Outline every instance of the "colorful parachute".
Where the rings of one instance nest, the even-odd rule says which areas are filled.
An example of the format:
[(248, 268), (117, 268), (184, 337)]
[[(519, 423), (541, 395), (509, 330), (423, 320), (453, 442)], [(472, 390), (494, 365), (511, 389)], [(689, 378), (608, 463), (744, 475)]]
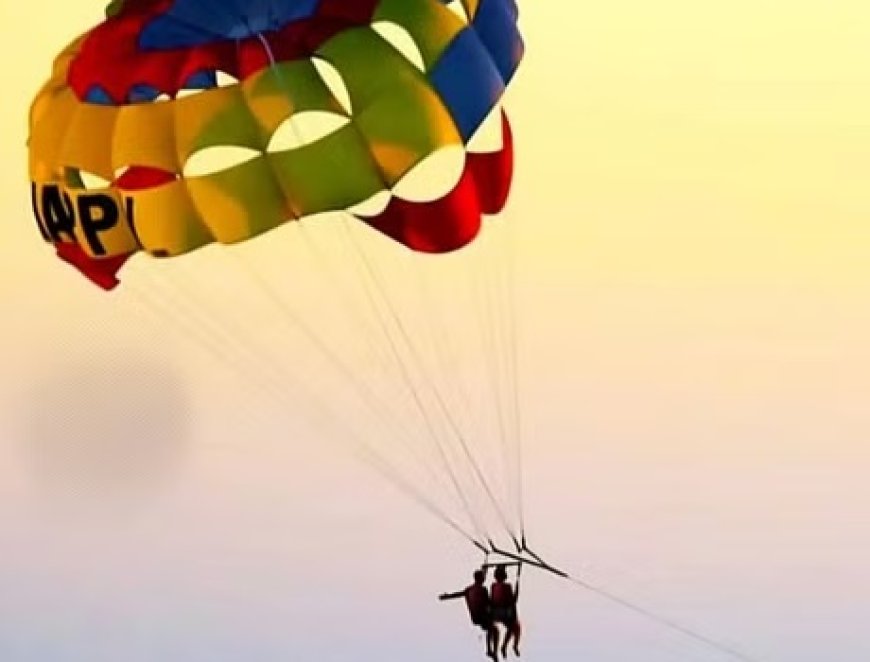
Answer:
[[(117, 285), (116, 272), (131, 255), (141, 250), (157, 257), (178, 256), (212, 242), (239, 243), (295, 218), (343, 209), (415, 251), (448, 252), (469, 243), (478, 233), (482, 214), (498, 213), (506, 201), (512, 172), (512, 152), (508, 120), (502, 115), (503, 140), (499, 150), (472, 154), (466, 146), (496, 107), (522, 56), (515, 0), (206, 0), (114, 0), (105, 21), (69, 45), (56, 60), (51, 78), (35, 98), (30, 115), (30, 172), (34, 213), (44, 239), (56, 246), (59, 255), (106, 289)], [(465, 161), (447, 193), (429, 201), (403, 199), (396, 191), (403, 179), (426, 158), (449, 147), (462, 149)], [(312, 141), (275, 140), (282, 126), (309, 113), (333, 116), (333, 131)], [(248, 160), (216, 172), (193, 174), (188, 167), (201, 154), (216, 147), (248, 150)], [(384, 34), (397, 35), (413, 46), (415, 58), (397, 48)], [(326, 69), (336, 72), (348, 96), (344, 100), (324, 74)]]

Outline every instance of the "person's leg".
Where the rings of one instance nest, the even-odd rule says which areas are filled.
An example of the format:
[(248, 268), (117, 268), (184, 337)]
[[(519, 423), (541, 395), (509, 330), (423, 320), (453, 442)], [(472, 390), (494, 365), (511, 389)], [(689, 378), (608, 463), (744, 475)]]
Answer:
[(496, 661), (498, 660), (498, 656), (500, 633), (498, 626), (493, 622), (489, 625), (488, 640), (490, 643), (488, 654), (492, 659)]
[(484, 633), (486, 645), (486, 653), (487, 657), (492, 657), (492, 649), (493, 651), (492, 643), (491, 624), (482, 621), (478, 624)]
[(504, 623), (505, 627), (505, 637), (501, 649), (502, 656), (506, 658), (509, 645), (514, 636), (513, 627), (509, 621)]
[(519, 647), (522, 630), (521, 624), (518, 618), (514, 623), (513, 629), (514, 643), (513, 647), (515, 655), (519, 657), (520, 655)]

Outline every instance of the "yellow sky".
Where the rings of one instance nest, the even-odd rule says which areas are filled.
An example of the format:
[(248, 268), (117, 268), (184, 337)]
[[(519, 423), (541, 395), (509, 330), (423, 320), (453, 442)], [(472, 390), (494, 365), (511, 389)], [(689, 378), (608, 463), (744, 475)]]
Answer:
[(528, 145), (535, 164), (548, 157), (556, 161), (549, 175), (557, 180), (554, 214), (562, 207), (577, 217), (578, 242), (592, 241), (593, 269), (608, 270), (615, 253), (619, 270), (626, 260), (649, 264), (652, 278), (674, 273), (727, 279), (776, 278), (784, 269), (798, 279), (807, 277), (849, 285), (866, 273), (861, 245), (867, 236), (866, 155), (870, 135), (867, 120), (870, 103), (870, 74), (865, 66), (868, 11), (858, 3), (835, 3), (821, 11), (817, 3), (797, 3), (784, 11), (779, 3), (731, 3), (720, 11), (688, 2), (642, 7), (637, 3), (619, 3), (587, 12), (578, 9), (567, 23), (578, 31), (568, 54), (564, 52), (567, 34), (547, 40), (537, 57), (566, 61), (565, 67), (523, 82), (531, 92), (517, 101), (531, 121), (546, 108), (571, 132), (569, 140)]

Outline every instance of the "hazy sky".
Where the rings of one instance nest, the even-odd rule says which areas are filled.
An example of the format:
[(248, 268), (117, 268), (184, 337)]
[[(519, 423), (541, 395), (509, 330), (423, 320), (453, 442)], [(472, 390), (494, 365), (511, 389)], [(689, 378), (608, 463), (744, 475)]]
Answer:
[[(713, 8), (697, 2), (619, 0), (607, 3), (521, 3), (528, 54), (508, 100), (519, 152), (514, 194), (505, 219), (517, 228), (527, 518), (530, 538), (553, 561), (640, 604), (771, 662), (862, 662), (870, 658), (866, 613), (870, 613), (870, 449), (870, 305), (870, 7), (864, 2), (735, 2)], [(195, 348), (204, 341), (182, 324), (188, 299), (176, 299), (162, 313), (133, 296), (106, 297), (52, 257), (30, 217), (25, 144), (27, 108), (58, 50), (100, 17), (100, 3), (35, 1), (3, 6), (4, 96), (0, 292), (4, 310), (0, 395), (0, 659), (11, 662), (288, 661), (480, 660), (480, 645), (459, 604), (440, 605), (433, 596), (463, 586), (478, 554), (366, 467), (309, 422), (295, 393), (268, 399), (243, 379), (254, 363), (224, 364)], [(727, 659), (556, 579), (529, 572), (523, 591), (527, 659), (650, 662)], [(218, 325), (240, 336), (267, 318), (219, 313), (221, 297), (249, 310), (227, 262), (208, 253), (194, 287), (214, 294)], [(277, 325), (266, 339), (272, 349), (288, 343), (282, 374), (317, 383), (339, 409), (350, 394)], [(311, 265), (301, 265), (288, 292), (316, 309), (323, 294)], [(131, 265), (129, 281), (149, 301), (164, 283), (142, 262)], [(444, 323), (457, 329), (467, 320), (457, 307)], [(357, 331), (332, 322), (340, 345)]]

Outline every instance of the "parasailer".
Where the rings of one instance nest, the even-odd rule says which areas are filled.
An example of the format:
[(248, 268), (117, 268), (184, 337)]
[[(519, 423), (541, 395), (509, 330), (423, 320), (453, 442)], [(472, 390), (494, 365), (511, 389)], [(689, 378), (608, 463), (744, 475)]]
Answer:
[(453, 593), (440, 594), (439, 599), (443, 601), (464, 598), (472, 624), (482, 629), (486, 636), (486, 655), (494, 660), (498, 660), (499, 638), (500, 634), (494, 622), (493, 615), (491, 597), (485, 585), (486, 577), (486, 567), (473, 572), (473, 583), (464, 589)]
[(490, 597), (492, 618), (494, 622), (502, 624), (506, 630), (501, 650), (502, 656), (506, 658), (509, 645), (513, 641), (513, 650), (515, 655), (520, 656), (519, 648), (521, 632), (521, 626), (518, 615), (517, 606), (519, 598), (519, 569), (515, 588), (507, 581), (508, 577), (505, 565), (497, 565), (494, 574), (495, 581), (491, 587)]

